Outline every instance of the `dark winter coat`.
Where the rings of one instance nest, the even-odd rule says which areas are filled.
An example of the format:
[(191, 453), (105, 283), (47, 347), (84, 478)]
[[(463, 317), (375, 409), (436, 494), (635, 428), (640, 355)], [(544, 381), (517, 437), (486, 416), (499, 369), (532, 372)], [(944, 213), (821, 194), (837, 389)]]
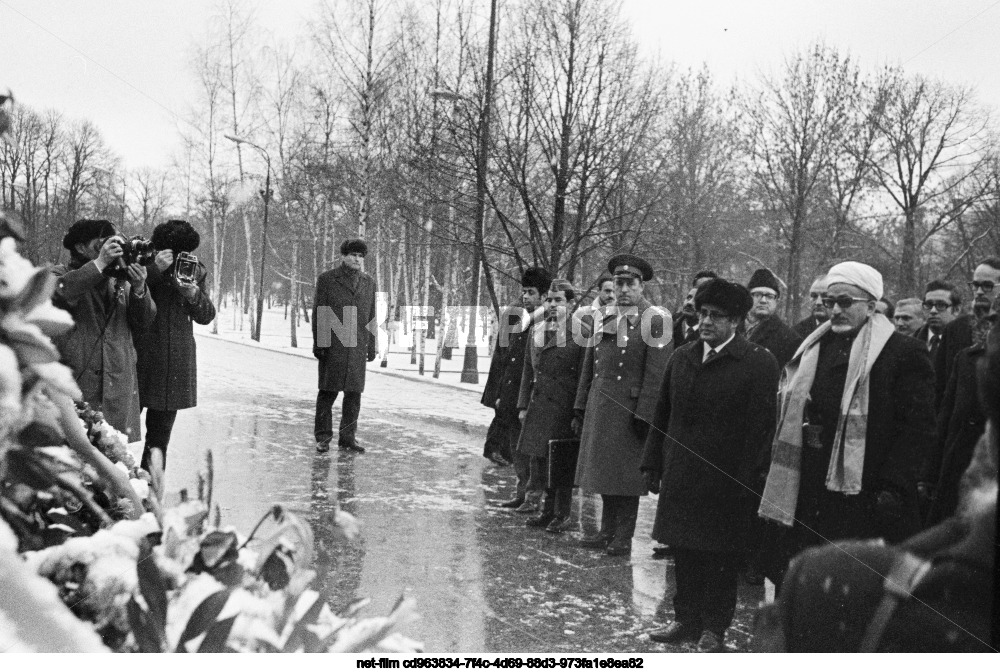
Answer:
[(950, 379), (956, 355), (962, 350), (973, 345), (973, 327), (975, 319), (972, 314), (965, 314), (957, 317), (944, 328), (934, 363), (935, 377), (936, 404), (940, 406), (945, 390)]
[(204, 325), (209, 324), (215, 316), (216, 310), (206, 291), (207, 270), (199, 261), (197, 281), (198, 291), (194, 299), (189, 301), (178, 291), (170, 274), (164, 274), (153, 264), (148, 267), (147, 285), (157, 308), (156, 318), (150, 328), (135, 338), (138, 361), (137, 368), (141, 406), (159, 410), (179, 410), (197, 406), (197, 381), (196, 346), (193, 334), (193, 322)]
[(672, 341), (648, 346), (641, 335), (642, 325), (640, 317), (646, 309), (652, 308), (648, 322), (651, 339), (662, 340), (671, 323), (669, 313), (643, 300), (638, 306), (638, 315), (626, 318), (626, 332), (623, 346), (617, 343), (617, 320), (613, 317), (595, 329), (593, 346), (586, 349), (574, 408), (585, 412), (576, 477), (576, 484), (588, 492), (608, 495), (641, 496), (647, 493), (645, 481), (639, 469), (646, 432), (641, 423), (652, 418), (666, 365), (673, 350)]
[(986, 352), (983, 346), (973, 346), (959, 352), (955, 358), (951, 378), (946, 389), (938, 415), (938, 441), (928, 458), (922, 479), (935, 486), (935, 498), (929, 513), (927, 524), (934, 525), (955, 513), (959, 498), (959, 486), (962, 475), (969, 466), (975, 448), (985, 429), (986, 419), (982, 411), (977, 394), (977, 364)]
[(749, 342), (765, 348), (775, 357), (780, 371), (791, 358), (803, 339), (793, 329), (789, 327), (776, 315), (771, 315), (756, 326), (747, 338)]
[(590, 329), (578, 318), (570, 316), (559, 331), (546, 333), (544, 320), (535, 324), (529, 334), (519, 393), (518, 410), (526, 410), (517, 450), (523, 454), (535, 457), (547, 457), (549, 440), (575, 438), (571, 425), (574, 415), (574, 405), (585, 349), (583, 339), (590, 337)]
[(641, 469), (661, 475), (659, 500), (652, 535), (655, 540), (679, 548), (729, 553), (741, 551), (755, 499), (749, 489), (760, 492), (759, 472), (767, 460), (775, 426), (779, 370), (773, 354), (737, 335), (712, 361), (702, 364), (704, 349), (702, 343), (692, 343), (677, 350), (667, 366), (654, 417), (653, 426), (645, 445)]
[[(825, 487), (825, 476), (839, 415), (839, 406), (848, 364), (847, 355), (824, 376), (819, 369), (810, 392), (809, 420), (823, 427), (821, 434), (822, 450), (814, 455), (815, 473), (810, 477), (804, 452), (796, 528), (807, 526), (835, 538), (862, 538), (883, 537), (892, 543), (901, 540), (919, 530), (919, 515), (916, 486), (923, 460), (932, 450), (936, 437), (933, 397), (933, 372), (925, 346), (911, 337), (893, 332), (872, 367), (861, 494), (851, 496), (828, 492)], [(877, 497), (884, 489), (901, 498), (898, 512), (877, 507)], [(837, 336), (831, 332), (823, 337), (832, 342)], [(840, 383), (831, 382), (838, 375)]]
[(520, 332), (521, 317), (525, 310), (518, 306), (510, 306), (501, 311), (496, 337), (497, 341), (494, 345), (490, 368), (481, 400), (482, 405), (495, 409), (505, 378), (505, 369), (510, 359), (509, 352), (511, 335)]
[(822, 324), (816, 320), (817, 319), (810, 314), (809, 316), (797, 323), (792, 327), (793, 331), (799, 336), (800, 340), (803, 340), (817, 328)]
[(156, 306), (148, 289), (141, 298), (133, 297), (128, 281), (116, 282), (101, 273), (94, 262), (81, 263), (74, 261), (67, 265), (55, 266), (52, 271), (59, 279), (53, 299), (55, 305), (69, 311), (75, 322), (74, 329), (54, 340), (64, 362), (71, 368), (86, 401), (96, 410), (100, 410), (111, 425), (128, 436), (130, 442), (140, 440), (140, 406), (133, 335), (150, 327), (156, 316)]
[[(377, 354), (377, 329), (367, 327), (376, 318), (376, 283), (372, 277), (362, 272), (354, 274), (342, 265), (320, 275), (317, 280), (316, 291), (312, 314), (312, 323), (314, 350), (318, 356), (318, 386), (320, 390), (332, 392), (360, 392), (364, 391), (367, 360), (372, 362)], [(346, 331), (340, 336), (335, 328), (331, 330), (329, 347), (320, 346), (316, 335), (319, 323), (329, 324), (331, 320), (321, 316), (319, 311), (326, 308), (332, 309), (333, 316), (344, 325)], [(352, 308), (346, 312), (349, 316), (346, 321), (344, 317), (347, 306)], [(355, 310), (356, 319), (350, 315)]]

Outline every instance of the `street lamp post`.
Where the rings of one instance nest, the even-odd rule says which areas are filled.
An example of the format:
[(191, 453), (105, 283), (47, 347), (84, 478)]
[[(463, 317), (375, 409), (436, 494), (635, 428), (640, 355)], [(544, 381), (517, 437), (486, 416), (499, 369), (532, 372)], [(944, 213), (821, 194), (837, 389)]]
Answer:
[(270, 184), (271, 172), (271, 162), (268, 152), (262, 147), (246, 139), (227, 134), (225, 138), (237, 144), (245, 144), (259, 151), (266, 160), (266, 170), (265, 187), (261, 194), (264, 205), (261, 254), (259, 274), (259, 283), (256, 312), (256, 323), (254, 331), (251, 335), (251, 339), (260, 342), (263, 306), (263, 290), (265, 266), (267, 243), (267, 234), (269, 207), (269, 203), (271, 196)]

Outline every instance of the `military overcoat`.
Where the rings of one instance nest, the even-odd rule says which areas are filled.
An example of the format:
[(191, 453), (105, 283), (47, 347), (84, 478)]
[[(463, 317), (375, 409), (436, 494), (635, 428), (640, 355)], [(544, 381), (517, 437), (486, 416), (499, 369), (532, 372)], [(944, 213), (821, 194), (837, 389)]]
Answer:
[[(640, 496), (648, 493), (640, 467), (645, 436), (639, 432), (633, 417), (648, 421), (652, 418), (664, 372), (672, 351), (672, 322), (668, 312), (642, 299), (633, 315), (622, 318), (613, 314), (600, 325), (595, 325), (593, 345), (586, 348), (574, 408), (585, 412), (575, 483), (587, 492), (609, 495)], [(644, 322), (649, 335), (643, 339)]]

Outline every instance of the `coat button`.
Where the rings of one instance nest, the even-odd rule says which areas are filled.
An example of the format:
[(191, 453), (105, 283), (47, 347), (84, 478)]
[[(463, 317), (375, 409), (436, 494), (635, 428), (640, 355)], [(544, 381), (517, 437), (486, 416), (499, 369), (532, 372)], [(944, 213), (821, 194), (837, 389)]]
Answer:
[(623, 362), (620, 362), (619, 365), (619, 367), (623, 367)]
[(621, 380), (622, 376), (618, 375), (620, 376), (617, 376), (617, 380)]
[(622, 351), (622, 354), (626, 354), (626, 350), (624, 348)]

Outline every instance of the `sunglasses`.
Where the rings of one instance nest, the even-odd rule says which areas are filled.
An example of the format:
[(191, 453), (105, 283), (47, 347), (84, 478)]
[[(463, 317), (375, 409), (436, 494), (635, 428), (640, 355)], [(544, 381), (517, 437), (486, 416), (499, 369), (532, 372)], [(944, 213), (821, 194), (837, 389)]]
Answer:
[(979, 289), (982, 289), (987, 294), (992, 292), (995, 287), (995, 283), (987, 280), (988, 281), (972, 281), (968, 283), (969, 288), (974, 292)]
[(836, 297), (823, 297), (822, 304), (831, 310), (836, 304), (841, 310), (846, 310), (851, 307), (854, 303), (861, 302), (866, 302), (870, 299), (858, 298), (843, 295)]
[(951, 303), (944, 301), (924, 301), (922, 304), (923, 308), (927, 310), (935, 309), (939, 312), (943, 312), (950, 308), (953, 305)]

